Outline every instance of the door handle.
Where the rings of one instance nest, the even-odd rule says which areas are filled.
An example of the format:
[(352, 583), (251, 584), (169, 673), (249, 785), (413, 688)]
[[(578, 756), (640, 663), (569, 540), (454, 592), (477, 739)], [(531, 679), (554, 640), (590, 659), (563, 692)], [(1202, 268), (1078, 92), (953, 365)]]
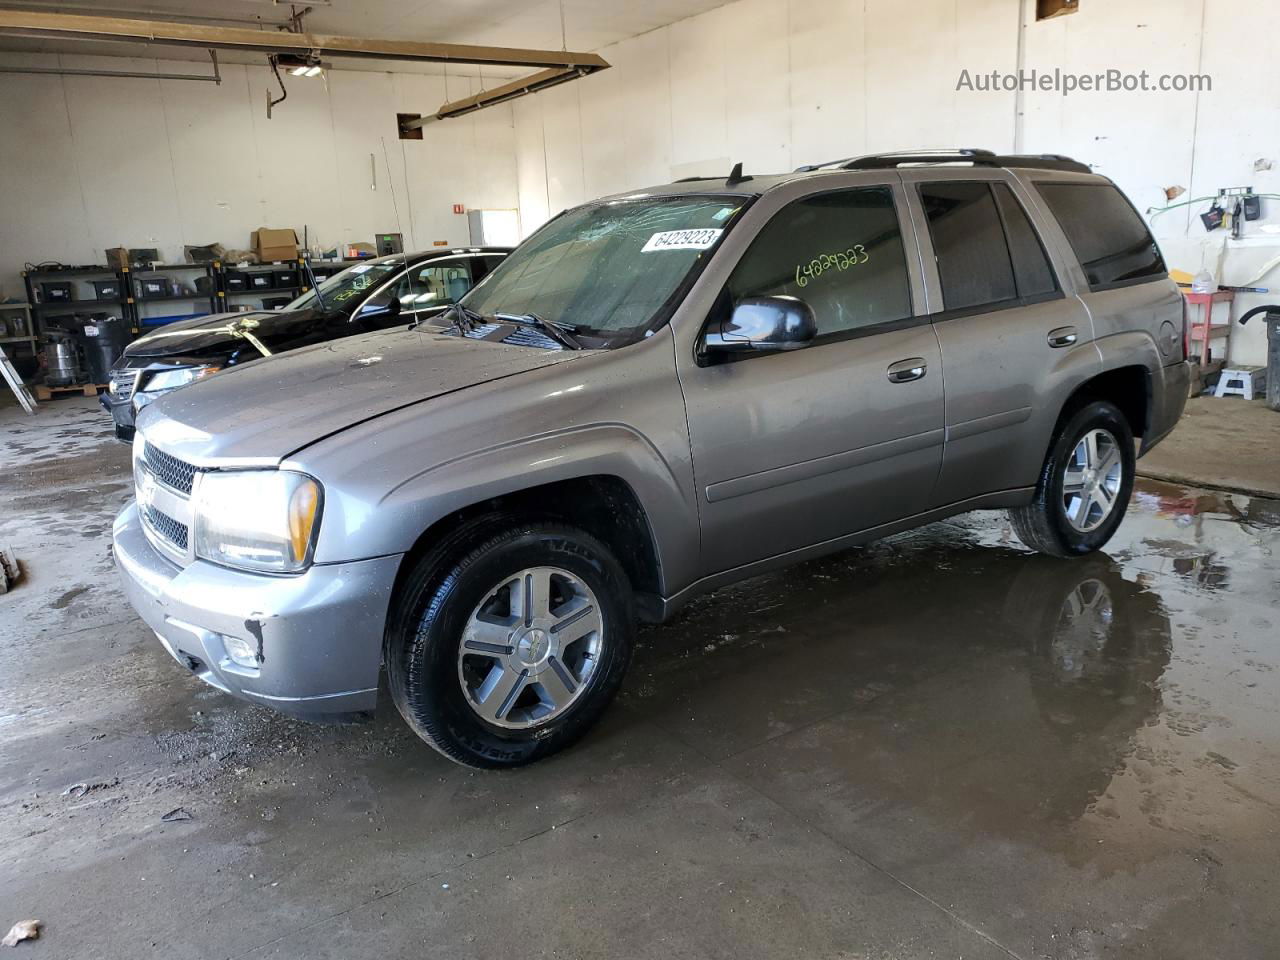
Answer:
[(927, 373), (927, 364), (924, 358), (910, 358), (891, 364), (887, 369), (887, 378), (892, 383), (904, 383), (922, 379)]
[(1078, 332), (1075, 326), (1067, 326), (1051, 330), (1047, 336), (1047, 340), (1050, 346), (1054, 348), (1058, 348), (1067, 347), (1075, 344), (1078, 340)]

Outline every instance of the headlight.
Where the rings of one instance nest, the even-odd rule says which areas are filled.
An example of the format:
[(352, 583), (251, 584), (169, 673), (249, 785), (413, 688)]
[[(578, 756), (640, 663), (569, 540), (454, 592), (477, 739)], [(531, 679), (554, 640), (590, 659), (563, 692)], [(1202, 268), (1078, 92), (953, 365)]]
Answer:
[(154, 373), (146, 378), (140, 389), (141, 392), (165, 391), (186, 385), (197, 380), (203, 379), (219, 371), (220, 367), (216, 365), (175, 368)]
[(271, 470), (208, 472), (201, 476), (195, 495), (195, 552), (197, 556), (218, 563), (247, 570), (274, 573), (297, 573), (309, 565), (321, 515), (322, 489), (318, 482), (305, 474)]

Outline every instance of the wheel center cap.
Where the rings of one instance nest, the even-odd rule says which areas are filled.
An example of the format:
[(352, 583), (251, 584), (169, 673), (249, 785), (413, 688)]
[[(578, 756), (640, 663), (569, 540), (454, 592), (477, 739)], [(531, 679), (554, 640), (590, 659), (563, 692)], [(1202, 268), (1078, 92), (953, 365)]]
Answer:
[(532, 628), (525, 632), (518, 642), (517, 651), (520, 660), (528, 666), (534, 666), (542, 662), (550, 652), (551, 640), (549, 633), (545, 630), (540, 628)]

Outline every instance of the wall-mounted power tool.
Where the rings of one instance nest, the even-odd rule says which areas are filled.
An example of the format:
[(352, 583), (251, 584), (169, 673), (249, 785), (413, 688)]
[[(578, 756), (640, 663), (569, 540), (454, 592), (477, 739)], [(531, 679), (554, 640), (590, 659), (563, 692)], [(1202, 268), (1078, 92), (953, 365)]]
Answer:
[(1221, 188), (1209, 211), (1200, 215), (1206, 230), (1210, 232), (1222, 228), (1229, 216), (1231, 223), (1232, 235), (1234, 239), (1241, 239), (1244, 235), (1244, 226), (1246, 222), (1262, 219), (1262, 197), (1255, 193), (1253, 187)]

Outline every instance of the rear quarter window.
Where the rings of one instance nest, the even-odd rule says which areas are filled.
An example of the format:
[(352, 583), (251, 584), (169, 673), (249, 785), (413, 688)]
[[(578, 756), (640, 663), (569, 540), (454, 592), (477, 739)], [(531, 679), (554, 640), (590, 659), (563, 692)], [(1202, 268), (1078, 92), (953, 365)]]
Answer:
[(1164, 260), (1144, 221), (1117, 187), (1106, 183), (1063, 183), (1039, 182), (1035, 185), (1066, 235), (1085, 273), (1091, 288), (1095, 291), (1165, 278), (1168, 274)]

